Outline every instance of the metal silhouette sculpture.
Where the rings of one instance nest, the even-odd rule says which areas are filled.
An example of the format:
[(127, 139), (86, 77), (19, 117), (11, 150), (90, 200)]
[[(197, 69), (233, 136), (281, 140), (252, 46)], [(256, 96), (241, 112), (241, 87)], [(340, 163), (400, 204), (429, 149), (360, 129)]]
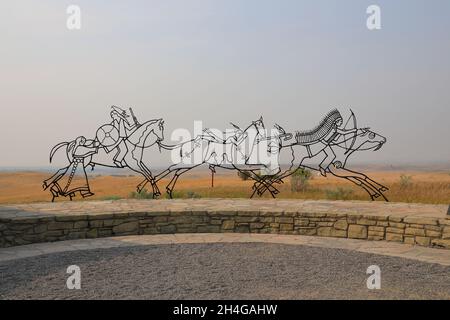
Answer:
[[(273, 198), (280, 192), (277, 186), (301, 167), (318, 171), (323, 176), (331, 175), (348, 180), (364, 189), (372, 200), (379, 198), (389, 201), (383, 193), (389, 189), (362, 173), (347, 168), (347, 159), (357, 151), (379, 150), (386, 142), (386, 138), (366, 128), (358, 128), (355, 115), (352, 111), (346, 123), (337, 109), (331, 110), (313, 130), (288, 133), (280, 126), (276, 124), (268, 137), (262, 117), (254, 121), (245, 130), (232, 123), (235, 130), (219, 134), (210, 129), (206, 129), (194, 139), (175, 145), (164, 144), (164, 120), (156, 119), (139, 123), (131, 108), (127, 111), (112, 105), (110, 115), (112, 121), (99, 127), (93, 140), (81, 136), (70, 142), (62, 142), (53, 147), (50, 153), (50, 163), (58, 150), (64, 147), (69, 164), (60, 169), (51, 177), (43, 182), (43, 188), (51, 192), (53, 201), (58, 197), (69, 197), (71, 201), (78, 193), (84, 198), (92, 195), (86, 170), (89, 166), (93, 171), (96, 165), (113, 168), (128, 168), (142, 175), (144, 180), (135, 187), (140, 193), (149, 182), (154, 198), (161, 195), (157, 183), (167, 177), (169, 181), (165, 188), (171, 199), (178, 179), (183, 174), (202, 165), (207, 165), (212, 173), (212, 186), (214, 186), (214, 175), (217, 167), (230, 170), (236, 170), (254, 180), (251, 197), (269, 192)], [(156, 149), (150, 155), (154, 159), (165, 151), (179, 155), (168, 168), (156, 174), (156, 168), (150, 170), (150, 163), (143, 160), (144, 152), (152, 148)], [(280, 156), (285, 153), (291, 159), (288, 168), (283, 171), (279, 162)], [(318, 165), (309, 163), (310, 160), (318, 160)]]
[[(386, 142), (386, 138), (370, 130), (370, 128), (358, 128), (355, 114), (351, 110), (351, 115), (343, 126), (343, 119), (338, 110), (334, 109), (326, 115), (317, 127), (309, 131), (298, 131), (295, 135), (295, 139), (284, 141), (281, 149), (291, 156), (290, 167), (282, 173), (273, 176), (268, 184), (283, 183), (283, 179), (293, 174), (298, 168), (308, 168), (319, 172), (324, 176), (331, 174), (336, 177), (345, 179), (357, 185), (365, 190), (373, 200), (380, 197), (387, 201), (389, 201), (383, 193), (389, 189), (373, 180), (363, 173), (352, 170), (347, 168), (348, 158), (358, 151), (379, 150)], [(266, 186), (255, 182), (254, 187), (254, 193), (261, 195), (267, 190)], [(319, 165), (307, 163), (304, 161), (320, 159)], [(350, 123), (351, 128), (348, 127)]]
[[(264, 185), (270, 190), (271, 186), (267, 185), (264, 180), (258, 177), (257, 172), (264, 170), (265, 172), (269, 171), (275, 174), (279, 172), (279, 164), (274, 165), (273, 160), (262, 161), (253, 155), (259, 144), (263, 143), (263, 141), (269, 141), (267, 152), (274, 153), (279, 151), (281, 145), (277, 136), (266, 138), (265, 131), (262, 118), (252, 122), (246, 129), (242, 130), (235, 125), (236, 131), (229, 133), (224, 133), (223, 137), (206, 128), (202, 134), (191, 140), (178, 145), (172, 146), (161, 144), (161, 149), (168, 150), (180, 154), (179, 160), (157, 175), (155, 176), (156, 182), (169, 175), (170, 180), (165, 189), (171, 198), (176, 184), (179, 177), (190, 170), (205, 164), (209, 166), (214, 177), (216, 167), (241, 171), (251, 175), (254, 180)], [(142, 190), (147, 182), (144, 180), (138, 187), (138, 191)], [(245, 149), (243, 145), (250, 146)]]
[[(125, 110), (113, 106), (110, 115), (113, 122), (101, 126), (97, 131), (95, 139), (89, 140), (81, 136), (70, 142), (62, 142), (52, 148), (50, 155), (50, 163), (56, 151), (66, 145), (66, 154), (70, 165), (61, 169), (54, 175), (43, 183), (44, 190), (49, 189), (53, 197), (52, 202), (57, 197), (61, 196), (65, 197), (69, 196), (71, 201), (78, 191), (83, 198), (94, 195), (90, 189), (85, 169), (90, 165), (93, 170), (96, 165), (113, 168), (128, 168), (140, 174), (151, 184), (155, 197), (160, 194), (150, 170), (144, 162), (143, 157), (144, 150), (160, 143), (163, 139), (164, 121), (160, 119), (155, 119), (139, 124), (131, 109), (130, 112), (134, 122), (132, 126), (128, 120), (130, 116)], [(84, 177), (80, 183), (77, 175), (80, 171)]]

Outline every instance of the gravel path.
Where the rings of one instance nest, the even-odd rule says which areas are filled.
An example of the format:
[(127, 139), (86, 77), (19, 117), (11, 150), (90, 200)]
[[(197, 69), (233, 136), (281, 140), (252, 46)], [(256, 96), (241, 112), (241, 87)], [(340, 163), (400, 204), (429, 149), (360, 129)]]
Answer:
[[(320, 248), (296, 245), (250, 243), (217, 243), (213, 244), (193, 244), (159, 245), (89, 250), (51, 254), (0, 263), (0, 298), (5, 299), (232, 299), (450, 299), (450, 267), (419, 262), (401, 258), (376, 255), (339, 249)], [(75, 263), (81, 268), (82, 290), (70, 290), (66, 288), (66, 267)], [(366, 268), (371, 265), (378, 265), (381, 269), (381, 290), (368, 290), (366, 286)]]

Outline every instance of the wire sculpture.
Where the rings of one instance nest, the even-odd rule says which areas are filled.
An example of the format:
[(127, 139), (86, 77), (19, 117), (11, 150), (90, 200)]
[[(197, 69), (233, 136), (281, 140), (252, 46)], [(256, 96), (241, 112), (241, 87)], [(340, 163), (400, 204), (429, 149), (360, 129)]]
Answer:
[[(290, 167), (282, 173), (275, 175), (268, 184), (283, 183), (283, 179), (295, 173), (298, 168), (308, 168), (320, 172), (321, 176), (325, 176), (329, 173), (336, 177), (345, 179), (355, 184), (365, 190), (369, 195), (372, 201), (380, 197), (386, 201), (389, 201), (384, 194), (389, 188), (373, 180), (363, 173), (348, 169), (347, 164), (349, 157), (358, 151), (378, 150), (387, 142), (386, 138), (370, 130), (370, 128), (358, 128), (355, 114), (351, 110), (351, 114), (343, 126), (343, 119), (339, 112), (335, 109), (328, 113), (316, 128), (307, 132), (297, 132), (295, 136), (295, 141), (285, 143), (282, 147), (282, 151), (288, 151), (288, 155), (291, 155)], [(256, 182), (253, 187), (256, 194), (261, 195), (268, 190), (266, 186)], [(305, 164), (305, 160), (320, 159), (321, 155), (323, 157), (319, 165)], [(348, 128), (350, 121), (352, 127)]]
[[(86, 169), (90, 166), (93, 171), (96, 165), (113, 168), (128, 168), (143, 176), (144, 180), (137, 185), (136, 190), (140, 193), (148, 183), (151, 187), (154, 199), (161, 195), (157, 182), (166, 177), (170, 180), (165, 189), (171, 199), (179, 176), (201, 165), (207, 165), (212, 172), (211, 186), (214, 187), (214, 175), (217, 167), (240, 172), (253, 180), (251, 197), (269, 192), (273, 199), (280, 192), (277, 185), (301, 168), (308, 168), (319, 172), (323, 176), (331, 175), (350, 181), (365, 190), (373, 201), (378, 198), (388, 201), (384, 193), (389, 189), (364, 174), (347, 168), (347, 159), (358, 151), (379, 150), (386, 142), (386, 138), (366, 128), (358, 128), (356, 115), (352, 112), (344, 125), (341, 113), (336, 109), (331, 110), (313, 130), (288, 133), (277, 123), (271, 133), (267, 136), (262, 116), (243, 129), (232, 123), (233, 131), (219, 134), (210, 129), (204, 129), (200, 135), (188, 141), (174, 145), (164, 144), (164, 119), (155, 119), (140, 123), (130, 107), (128, 111), (113, 105), (110, 112), (111, 121), (98, 128), (94, 139), (86, 139), (83, 135), (70, 142), (62, 142), (54, 146), (50, 153), (50, 163), (58, 150), (65, 147), (68, 165), (43, 182), (43, 189), (51, 192), (53, 202), (58, 197), (69, 197), (71, 201), (78, 193), (83, 198), (94, 195), (90, 188)], [(150, 170), (150, 163), (143, 160), (144, 152), (154, 148), (153, 157), (166, 151), (179, 156), (167, 169), (158, 172), (156, 167)], [(290, 158), (289, 167), (283, 171), (279, 162), (280, 158), (284, 153)], [(319, 160), (319, 165), (309, 164), (308, 160)]]

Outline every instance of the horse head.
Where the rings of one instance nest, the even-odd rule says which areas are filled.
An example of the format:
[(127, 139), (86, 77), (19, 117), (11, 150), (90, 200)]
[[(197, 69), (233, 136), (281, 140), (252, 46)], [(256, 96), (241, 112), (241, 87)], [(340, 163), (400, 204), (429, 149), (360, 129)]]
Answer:
[(266, 137), (264, 122), (263, 121), (262, 115), (258, 120), (254, 120), (249, 127), (254, 127), (256, 131), (258, 136)]
[(363, 151), (370, 150), (377, 151), (386, 143), (387, 139), (379, 134), (376, 133), (370, 130), (370, 128), (358, 128), (355, 137), (355, 141), (354, 145), (353, 150)]
[(154, 130), (154, 132), (157, 137), (157, 139), (158, 143), (164, 140), (164, 121), (163, 119), (159, 119), (157, 123), (157, 125)]

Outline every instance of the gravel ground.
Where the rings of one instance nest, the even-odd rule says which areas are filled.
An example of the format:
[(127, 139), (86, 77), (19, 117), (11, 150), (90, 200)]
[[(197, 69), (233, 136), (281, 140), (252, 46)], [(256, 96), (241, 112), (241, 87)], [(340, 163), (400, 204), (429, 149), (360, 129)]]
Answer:
[[(159, 245), (88, 250), (52, 254), (0, 263), (0, 298), (5, 299), (450, 299), (450, 268), (435, 264), (428, 264), (406, 259), (369, 254), (345, 250), (276, 244), (246, 243), (217, 243), (213, 244), (191, 244)], [(67, 266), (77, 264), (81, 268), (82, 290), (70, 290), (66, 288)], [(368, 290), (366, 286), (366, 268), (371, 265), (378, 265), (381, 269), (381, 290)]]

